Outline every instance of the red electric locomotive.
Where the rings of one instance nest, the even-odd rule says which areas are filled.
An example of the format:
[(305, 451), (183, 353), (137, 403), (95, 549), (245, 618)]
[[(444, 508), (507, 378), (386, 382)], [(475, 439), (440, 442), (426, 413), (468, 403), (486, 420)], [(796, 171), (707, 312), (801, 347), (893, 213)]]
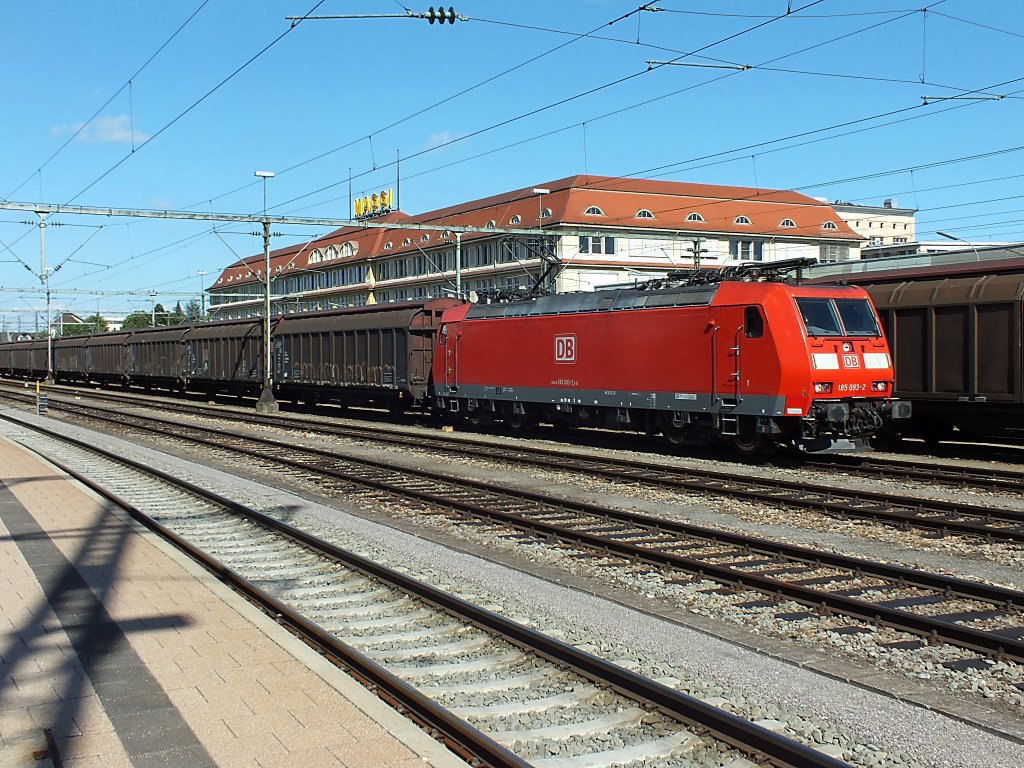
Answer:
[(909, 404), (892, 400), (893, 371), (888, 347), (867, 294), (855, 286), (805, 286), (784, 276), (809, 264), (809, 259), (766, 265), (743, 265), (719, 272), (693, 272), (683, 279), (634, 288), (460, 305), (444, 312), (432, 369), (438, 407), (478, 421), (499, 417), (515, 430), (542, 421), (571, 426), (590, 425), (662, 433), (673, 443), (729, 438), (740, 451), (752, 452), (773, 443), (793, 444), (807, 450), (822, 450), (840, 439), (867, 439), (892, 418), (909, 417)]

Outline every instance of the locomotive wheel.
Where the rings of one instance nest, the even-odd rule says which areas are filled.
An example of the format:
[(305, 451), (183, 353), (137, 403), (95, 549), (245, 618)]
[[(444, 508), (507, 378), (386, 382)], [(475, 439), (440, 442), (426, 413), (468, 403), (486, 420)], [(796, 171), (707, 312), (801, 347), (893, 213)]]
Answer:
[(536, 421), (524, 413), (518, 413), (511, 410), (504, 415), (504, 422), (512, 432), (517, 433), (527, 432), (536, 426)]
[(737, 434), (732, 436), (731, 440), (733, 449), (742, 455), (750, 456), (767, 452), (770, 444), (764, 437), (756, 432), (756, 422), (753, 418), (741, 417), (739, 423)]
[(676, 446), (680, 446), (684, 444), (689, 430), (686, 426), (676, 426), (669, 423), (663, 430), (664, 437), (670, 445)]

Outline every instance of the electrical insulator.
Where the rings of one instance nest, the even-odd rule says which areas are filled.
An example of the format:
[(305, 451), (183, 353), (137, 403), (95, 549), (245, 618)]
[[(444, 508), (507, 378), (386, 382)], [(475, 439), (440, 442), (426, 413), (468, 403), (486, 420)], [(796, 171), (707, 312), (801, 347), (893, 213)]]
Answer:
[(453, 7), (450, 6), (446, 11), (443, 7), (438, 7), (436, 10), (432, 7), (429, 8), (425, 15), (428, 21), (432, 25), (436, 21), (442, 25), (447, 21), (453, 25), (457, 17)]

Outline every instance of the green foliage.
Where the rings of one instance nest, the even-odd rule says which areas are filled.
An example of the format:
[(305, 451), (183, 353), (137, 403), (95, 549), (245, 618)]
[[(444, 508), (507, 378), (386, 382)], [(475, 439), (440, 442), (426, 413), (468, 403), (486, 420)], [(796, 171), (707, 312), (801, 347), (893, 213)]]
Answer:
[(108, 325), (106, 320), (100, 316), (95, 314), (84, 319), (83, 323), (69, 324), (65, 323), (62, 328), (58, 329), (59, 335), (68, 336), (82, 335), (103, 332), (108, 330)]
[(199, 301), (193, 299), (186, 304), (184, 310), (185, 321), (189, 323), (194, 323), (199, 322), (205, 319), (203, 315), (203, 309)]
[(151, 312), (136, 311), (128, 315), (125, 319), (122, 325), (122, 330), (130, 330), (151, 327)]

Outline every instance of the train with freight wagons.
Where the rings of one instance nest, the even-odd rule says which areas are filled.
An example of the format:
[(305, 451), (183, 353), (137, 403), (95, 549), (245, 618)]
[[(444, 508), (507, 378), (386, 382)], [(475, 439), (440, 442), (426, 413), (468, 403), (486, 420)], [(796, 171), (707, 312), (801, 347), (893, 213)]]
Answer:
[[(272, 326), (272, 366), (275, 394), (287, 400), (429, 411), (445, 419), (464, 419), (474, 424), (501, 422), (513, 432), (542, 423), (624, 429), (663, 435), (674, 444), (726, 440), (745, 453), (778, 443), (819, 451), (841, 440), (867, 440), (892, 420), (910, 417), (908, 404), (892, 397), (893, 368), (887, 343), (868, 295), (856, 285), (804, 285), (798, 277), (810, 259), (680, 273), (633, 287), (581, 293), (532, 296), (491, 294), (474, 303), (448, 298), (280, 316)], [(261, 320), (251, 319), (59, 338), (53, 344), (53, 377), (58, 381), (257, 394), (262, 382)], [(0, 374), (32, 378), (46, 376), (46, 341), (0, 343)]]

